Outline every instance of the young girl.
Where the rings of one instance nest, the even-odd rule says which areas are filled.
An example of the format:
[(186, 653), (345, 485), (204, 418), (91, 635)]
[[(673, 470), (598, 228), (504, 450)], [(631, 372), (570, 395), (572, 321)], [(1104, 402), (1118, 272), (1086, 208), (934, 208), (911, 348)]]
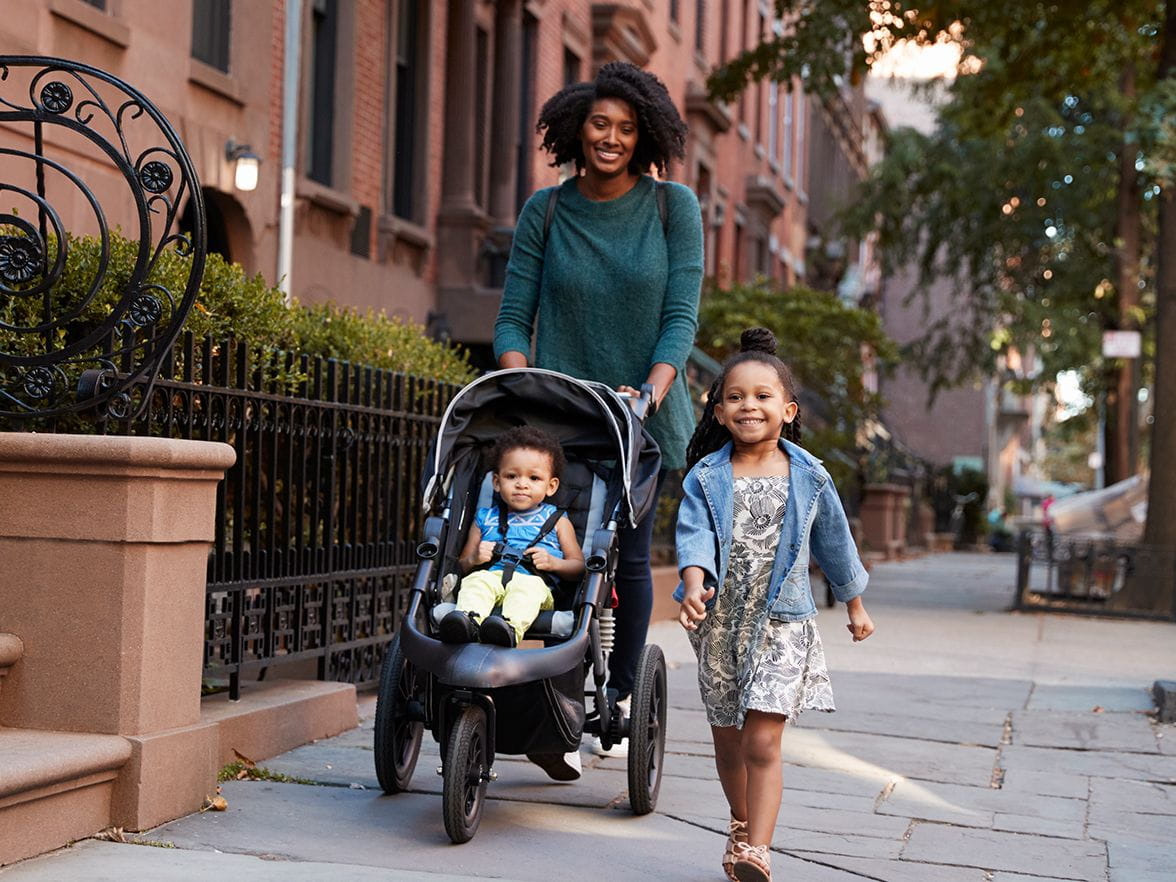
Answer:
[(835, 710), (820, 638), (814, 622), (816, 611), (808, 577), (810, 553), (824, 572), (836, 597), (847, 604), (853, 641), (864, 640), (875, 630), (860, 597), (868, 582), (835, 487), (820, 462), (799, 446), (800, 422), (792, 373), (775, 354), (777, 340), (764, 328), (743, 332), (740, 352), (728, 360), (711, 388), (704, 415), (690, 442), (676, 540), (681, 580), (674, 598), (681, 603), (680, 622), (689, 633), (698, 658), (699, 686), (712, 730), (718, 774), (732, 814), (722, 865), (729, 879), (739, 882), (770, 882), (770, 850), (782, 794), (781, 739), (786, 720), (806, 709)]

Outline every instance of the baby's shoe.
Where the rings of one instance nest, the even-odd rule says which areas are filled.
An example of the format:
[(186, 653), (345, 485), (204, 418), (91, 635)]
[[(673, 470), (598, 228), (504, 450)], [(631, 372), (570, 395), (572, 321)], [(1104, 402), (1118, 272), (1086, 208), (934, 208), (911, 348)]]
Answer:
[(479, 636), (482, 643), (496, 645), (509, 648), (517, 646), (517, 635), (510, 623), (500, 616), (490, 615), (482, 623), (479, 630)]
[(453, 644), (467, 643), (476, 641), (478, 637), (478, 627), (471, 614), (461, 610), (455, 609), (443, 617), (438, 626), (439, 635), (442, 642)]

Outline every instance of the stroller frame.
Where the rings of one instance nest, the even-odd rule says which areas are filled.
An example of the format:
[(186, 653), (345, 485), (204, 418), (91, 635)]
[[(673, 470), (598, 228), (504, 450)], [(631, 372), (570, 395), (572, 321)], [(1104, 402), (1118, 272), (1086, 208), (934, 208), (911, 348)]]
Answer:
[[(667, 701), (665, 658), (657, 645), (645, 645), (639, 661), (628, 719), (622, 717), (615, 694), (605, 688), (610, 642), (602, 633), (601, 622), (612, 618), (611, 599), (617, 564), (618, 526), (626, 518), (634, 524), (651, 502), (648, 474), (657, 472), (657, 446), (641, 428), (653, 388), (644, 386), (640, 397), (626, 402), (607, 387), (532, 368), (487, 373), (458, 393), (442, 421), (434, 467), (425, 490), (426, 519), (423, 538), (416, 549), (419, 561), (400, 628), (388, 646), (381, 674), (376, 716), (374, 752), (377, 776), (386, 794), (409, 790), (426, 727), (441, 746), (444, 820), (447, 833), (455, 843), (468, 842), (478, 830), (488, 783), (498, 778), (493, 766), (503, 720), (496, 696), (517, 710), (519, 699), (549, 703), (552, 733), (545, 754), (577, 749), (582, 731), (598, 735), (606, 750), (624, 739), (629, 742), (628, 772), (630, 805), (637, 815), (654, 809), (662, 777)], [(534, 389), (537, 382), (551, 382), (601, 408), (629, 431), (615, 433), (621, 452), (616, 461), (623, 474), (618, 491), (605, 495), (605, 519), (584, 525), (585, 573), (576, 584), (572, 604), (575, 625), (569, 637), (556, 637), (542, 627), (551, 614), (543, 614), (526, 636), (544, 640), (544, 649), (507, 648), (478, 643), (446, 645), (431, 635), (431, 610), (441, 599), (441, 582), (453, 560), (452, 551), (462, 540), (481, 464), (462, 475), (453, 465), (440, 469), (449, 418), (466, 392), (483, 383)], [(570, 722), (560, 711), (571, 699), (555, 696), (555, 678), (585, 679), (586, 669), (592, 676), (593, 711), (580, 703)]]

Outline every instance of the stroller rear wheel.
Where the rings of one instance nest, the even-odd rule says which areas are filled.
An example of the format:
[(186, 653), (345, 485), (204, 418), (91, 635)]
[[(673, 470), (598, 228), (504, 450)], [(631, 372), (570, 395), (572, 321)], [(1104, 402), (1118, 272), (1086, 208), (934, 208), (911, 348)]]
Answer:
[(379, 688), (375, 721), (374, 751), (377, 778), (384, 793), (395, 794), (408, 789), (418, 758), (422, 739), (423, 725), (418, 713), (412, 713), (409, 706), (416, 698), (417, 678), (415, 667), (403, 656), (398, 633), (390, 643), (384, 659)]
[(443, 791), (444, 820), (446, 831), (453, 842), (458, 844), (470, 841), (477, 831), (485, 798), (490, 764), (488, 753), (487, 724), (485, 711), (476, 705), (468, 705), (460, 709), (450, 733), (444, 764)]
[(657, 645), (646, 645), (642, 651), (632, 696), (629, 734), (628, 769), (629, 797), (632, 810), (637, 815), (647, 814), (655, 809), (661, 782), (664, 753), (667, 704), (666, 668), (663, 653)]

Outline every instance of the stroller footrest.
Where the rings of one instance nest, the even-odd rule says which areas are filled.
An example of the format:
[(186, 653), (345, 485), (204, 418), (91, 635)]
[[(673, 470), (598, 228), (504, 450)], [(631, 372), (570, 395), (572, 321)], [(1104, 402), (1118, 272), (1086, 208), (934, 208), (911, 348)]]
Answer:
[[(565, 638), (571, 635), (574, 627), (575, 613), (569, 610), (542, 610), (525, 635), (525, 639)], [(441, 603), (434, 606), (431, 612), (431, 616), (434, 626), (438, 625), (443, 617), (457, 607), (455, 603)], [(501, 612), (496, 608), (495, 613)]]

